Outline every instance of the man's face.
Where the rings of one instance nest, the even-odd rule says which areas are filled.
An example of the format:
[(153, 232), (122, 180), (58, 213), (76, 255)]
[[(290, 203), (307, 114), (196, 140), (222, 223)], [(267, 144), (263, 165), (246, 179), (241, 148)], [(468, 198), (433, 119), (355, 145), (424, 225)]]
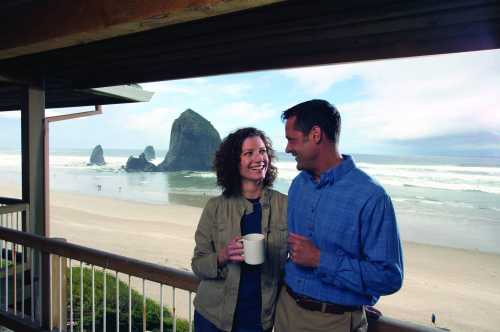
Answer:
[(314, 168), (318, 153), (318, 149), (316, 144), (309, 136), (309, 134), (305, 135), (300, 131), (295, 128), (296, 117), (294, 116), (286, 120), (285, 128), (285, 132), (287, 140), (286, 152), (291, 154), (295, 157), (297, 164), (296, 166), (298, 170), (313, 170)]

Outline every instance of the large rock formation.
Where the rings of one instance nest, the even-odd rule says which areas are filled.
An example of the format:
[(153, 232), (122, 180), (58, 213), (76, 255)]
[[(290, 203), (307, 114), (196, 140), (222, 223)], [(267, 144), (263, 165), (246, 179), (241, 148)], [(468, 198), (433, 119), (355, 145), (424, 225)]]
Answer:
[(197, 113), (190, 109), (187, 109), (174, 121), (171, 132), (169, 150), (163, 162), (158, 167), (158, 171), (176, 171), (183, 170), (204, 171), (211, 170), (216, 149), (217, 149), (221, 142), (220, 135), (210, 122)]
[(142, 171), (147, 172), (153, 172), (157, 171), (157, 167), (152, 163), (148, 161), (144, 153), (140, 153), (142, 154), (137, 158), (130, 156), (127, 161), (125, 168), (126, 172), (138, 172)]
[(144, 153), (146, 160), (150, 161), (155, 159), (156, 157), (155, 151), (153, 147), (154, 146), (149, 145), (145, 147)]
[(93, 150), (90, 157), (90, 161), (87, 165), (91, 166), (92, 165), (96, 165), (101, 166), (106, 164), (104, 159), (103, 152), (101, 145), (97, 145)]

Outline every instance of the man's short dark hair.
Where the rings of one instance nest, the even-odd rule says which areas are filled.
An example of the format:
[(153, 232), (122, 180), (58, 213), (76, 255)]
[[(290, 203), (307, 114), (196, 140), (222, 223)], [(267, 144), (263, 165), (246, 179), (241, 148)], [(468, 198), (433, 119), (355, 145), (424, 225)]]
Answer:
[(341, 126), (341, 119), (340, 114), (336, 108), (327, 101), (318, 99), (314, 99), (296, 105), (283, 112), (281, 118), (284, 121), (292, 117), (296, 117), (295, 128), (300, 131), (305, 135), (309, 133), (313, 126), (318, 126), (330, 141), (338, 143)]
[(215, 154), (214, 163), (214, 168), (216, 172), (217, 180), (217, 184), (222, 188), (224, 196), (228, 197), (241, 195), (241, 184), (242, 178), (240, 174), (240, 165), (243, 141), (247, 138), (252, 137), (260, 137), (266, 148), (269, 162), (267, 172), (263, 182), (263, 187), (271, 187), (277, 176), (277, 169), (274, 165), (275, 155), (271, 141), (262, 131), (252, 127), (245, 127), (237, 130), (224, 138)]

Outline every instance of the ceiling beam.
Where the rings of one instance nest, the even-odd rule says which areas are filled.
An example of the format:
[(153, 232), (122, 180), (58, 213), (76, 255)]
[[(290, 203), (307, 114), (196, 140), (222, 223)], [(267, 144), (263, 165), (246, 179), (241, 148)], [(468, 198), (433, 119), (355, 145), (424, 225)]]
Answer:
[(247, 9), (278, 2), (283, 0), (152, 0), (145, 1), (139, 0), (48, 0), (23, 2), (16, 6), (10, 6), (3, 9), (0, 3), (0, 31), (7, 32), (0, 34), (0, 60), (87, 43), (180, 23)]

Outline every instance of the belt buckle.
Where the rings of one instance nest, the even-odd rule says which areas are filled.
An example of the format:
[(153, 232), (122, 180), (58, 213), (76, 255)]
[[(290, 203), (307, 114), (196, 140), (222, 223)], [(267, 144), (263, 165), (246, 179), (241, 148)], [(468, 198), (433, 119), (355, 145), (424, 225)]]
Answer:
[(327, 304), (325, 302), (321, 302), (321, 310), (319, 310), (323, 313), (325, 313), (327, 308)]

